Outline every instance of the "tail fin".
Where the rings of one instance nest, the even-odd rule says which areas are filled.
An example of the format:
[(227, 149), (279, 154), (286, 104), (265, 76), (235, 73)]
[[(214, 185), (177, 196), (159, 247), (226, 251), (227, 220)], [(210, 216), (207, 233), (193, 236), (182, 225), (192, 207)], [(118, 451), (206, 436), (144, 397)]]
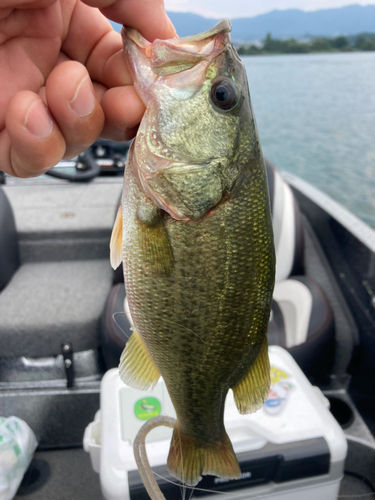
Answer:
[(208, 474), (218, 476), (225, 479), (238, 479), (240, 476), (240, 468), (232, 447), (231, 442), (226, 432), (222, 441), (210, 442), (206, 443), (182, 433), (177, 422), (173, 432), (170, 450), (168, 458), (168, 469), (171, 474), (182, 482), (190, 486), (195, 486), (202, 479), (202, 475)]

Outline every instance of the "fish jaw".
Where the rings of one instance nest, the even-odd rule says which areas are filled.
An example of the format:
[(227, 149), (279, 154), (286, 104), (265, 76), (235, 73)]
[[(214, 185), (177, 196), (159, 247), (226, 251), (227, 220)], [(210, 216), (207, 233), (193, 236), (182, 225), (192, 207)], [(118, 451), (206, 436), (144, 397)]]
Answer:
[(152, 70), (150, 65), (149, 56), (152, 44), (142, 37), (138, 31), (132, 28), (123, 27), (121, 32), (126, 58), (126, 62), (134, 83), (134, 86), (138, 94), (144, 103), (146, 107), (152, 99), (151, 87), (157, 76)]
[[(169, 87), (169, 90), (180, 91), (185, 99), (191, 93), (197, 90), (202, 85), (206, 68), (211, 62), (225, 47), (230, 40), (229, 35), (231, 29), (230, 20), (223, 20), (213, 28), (201, 34), (187, 37), (164, 40), (156, 39), (151, 45), (136, 29), (123, 26), (121, 32), (127, 61), (134, 83), (135, 88), (146, 106), (150, 101), (160, 85)], [(189, 73), (189, 85), (183, 71), (199, 66), (193, 75)], [(169, 76), (170, 78), (159, 80), (158, 76)]]
[(133, 168), (140, 188), (159, 207), (176, 220), (198, 221), (214, 208), (232, 188), (239, 173), (234, 161), (238, 144), (240, 122), (239, 117), (232, 113), (223, 113), (212, 105), (210, 94), (211, 86), (220, 75), (226, 75), (227, 79), (235, 80), (232, 71), (237, 67), (236, 77), (245, 71), (230, 41), (230, 21), (224, 20), (207, 32), (189, 37), (166, 40), (156, 40), (151, 44), (134, 29), (124, 27), (122, 33), (126, 53), (136, 89), (147, 109), (140, 126), (135, 143)]

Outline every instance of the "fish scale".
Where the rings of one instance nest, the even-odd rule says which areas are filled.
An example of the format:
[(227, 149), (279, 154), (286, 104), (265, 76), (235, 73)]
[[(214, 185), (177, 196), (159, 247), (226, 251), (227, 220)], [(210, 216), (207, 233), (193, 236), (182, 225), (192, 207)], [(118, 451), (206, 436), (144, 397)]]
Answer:
[[(169, 366), (168, 373), (160, 369), (169, 391), (171, 384), (177, 386), (174, 404), (177, 414), (182, 413), (185, 406), (192, 406), (196, 409), (191, 416), (192, 433), (199, 435), (193, 422), (202, 422), (207, 409), (202, 403), (203, 395), (193, 401), (183, 399), (183, 387), (206, 386), (207, 367), (213, 380), (225, 383), (219, 393), (224, 394), (242, 378), (241, 355), (251, 346), (262, 341), (269, 314), (270, 298), (269, 287), (265, 287), (263, 281), (269, 282), (273, 267), (267, 264), (271, 259), (267, 249), (272, 242), (269, 229), (262, 235), (259, 228), (264, 226), (261, 216), (265, 217), (265, 210), (261, 207), (267, 199), (259, 188), (259, 182), (244, 183), (240, 196), (231, 202), (222, 205), (212, 216), (194, 224), (183, 221), (175, 221), (169, 216), (164, 224), (173, 244), (174, 274), (167, 277), (155, 276), (152, 269), (146, 267), (142, 257), (137, 230), (136, 209), (140, 190), (128, 170), (126, 174), (127, 197), (124, 201), (124, 223), (134, 227), (126, 232), (132, 236), (126, 240), (125, 253), (129, 264), (125, 266), (125, 278), (134, 321), (137, 329), (147, 339), (147, 344), (158, 367)], [(209, 421), (209, 432), (213, 432), (218, 423), (211, 413)], [(264, 303), (265, 307), (254, 316), (252, 304)], [(186, 369), (176, 382), (176, 369), (185, 363)], [(219, 407), (216, 420), (220, 419), (223, 409)], [(234, 364), (238, 364), (236, 375), (232, 374)], [(238, 340), (233, 344), (233, 336)]]
[[(229, 40), (229, 22), (224, 21), (206, 33), (185, 39), (169, 40), (161, 51), (163, 41), (157, 41), (158, 58), (147, 59), (154, 49), (145, 51), (148, 42), (136, 43), (141, 35), (123, 30), (124, 43), (136, 81), (135, 85), (148, 108), (130, 151), (125, 173), (122, 211), (116, 220), (111, 245), (113, 256), (110, 260), (117, 265), (123, 256), (126, 291), (135, 328), (121, 358), (120, 374), (124, 382), (142, 389), (153, 386), (162, 374), (177, 415), (168, 462), (170, 473), (190, 485), (196, 484), (203, 474), (215, 474), (225, 478), (239, 478), (240, 470), (223, 423), (225, 398), (229, 389), (233, 389), (236, 403), (242, 413), (255, 411), (262, 405), (267, 395), (270, 381), (266, 334), (273, 293), (275, 264), (272, 229), (265, 167), (249, 96), (245, 70)], [(205, 56), (196, 59), (198, 67), (187, 69), (178, 61), (179, 50), (194, 43)], [(183, 93), (181, 71), (185, 76), (188, 90)], [(189, 86), (190, 73), (195, 84)], [(177, 94), (173, 85), (180, 86)]]

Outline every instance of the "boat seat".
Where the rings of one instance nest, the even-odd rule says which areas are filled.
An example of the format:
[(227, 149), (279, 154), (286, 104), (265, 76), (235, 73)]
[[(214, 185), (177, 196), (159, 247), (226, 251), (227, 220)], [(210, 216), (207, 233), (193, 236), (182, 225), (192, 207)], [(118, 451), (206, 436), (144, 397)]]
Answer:
[(61, 353), (61, 344), (71, 341), (74, 351), (82, 351), (99, 348), (99, 319), (112, 284), (113, 273), (108, 259), (21, 263), (19, 259), (18, 237), (11, 207), (3, 189), (0, 188), (0, 352), (0, 358), (39, 357), (55, 356)]
[[(329, 373), (333, 361), (334, 349), (334, 327), (332, 311), (323, 291), (313, 279), (303, 276), (299, 276), (276, 283), (268, 333), (268, 340), (270, 345), (279, 345), (289, 351), (303, 370), (308, 376), (320, 379)], [(104, 312), (101, 318), (101, 342), (103, 355), (108, 369), (118, 366), (120, 356), (125, 345), (132, 332), (132, 322), (123, 284), (119, 283), (112, 287)]]
[(107, 300), (100, 322), (100, 339), (102, 352), (107, 369), (113, 368), (118, 366), (120, 357), (128, 339), (132, 332), (132, 322), (130, 317), (130, 313), (126, 314), (125, 308), (127, 304), (124, 282), (113, 285), (109, 294)]
[[(266, 161), (275, 241), (276, 259), (276, 282), (268, 335), (269, 345), (280, 345), (291, 353), (307, 376), (319, 379), (330, 373), (334, 355), (334, 325), (332, 311), (323, 290), (312, 278), (303, 275), (304, 269), (303, 265), (304, 247), (301, 215), (292, 190), (270, 162)], [(131, 318), (127, 306), (124, 284), (118, 283), (111, 290), (101, 320), (101, 342), (103, 355), (108, 369), (117, 366), (122, 351), (131, 333)]]
[(269, 325), (268, 338), (270, 345), (280, 345), (289, 351), (307, 376), (317, 379), (321, 379), (330, 372), (334, 358), (334, 322), (332, 310), (323, 290), (312, 278), (304, 275), (304, 247), (302, 221), (301, 214), (296, 200), (291, 189), (274, 166), (266, 158), (265, 162), (267, 171), (273, 226), (276, 257), (276, 271), (274, 297)]
[(18, 268), (20, 264), (20, 260), (17, 234), (13, 212), (9, 202), (2, 188), (0, 186), (0, 267), (0, 292), (4, 289), (9, 282), (12, 276)]
[(280, 174), (272, 164), (266, 158), (265, 162), (268, 180), (271, 209), (273, 225), (274, 239), (276, 258), (276, 274), (275, 278), (276, 282), (282, 281), (292, 275), (303, 274), (303, 261), (304, 247), (301, 214), (297, 203), (290, 187), (282, 178)]
[(329, 374), (334, 358), (334, 347), (335, 343), (334, 332), (334, 323), (332, 310), (322, 289), (311, 277), (303, 276), (294, 276), (289, 279), (276, 283), (274, 293), (268, 332), (268, 340), (270, 345), (278, 345), (288, 350), (306, 374), (318, 380)]

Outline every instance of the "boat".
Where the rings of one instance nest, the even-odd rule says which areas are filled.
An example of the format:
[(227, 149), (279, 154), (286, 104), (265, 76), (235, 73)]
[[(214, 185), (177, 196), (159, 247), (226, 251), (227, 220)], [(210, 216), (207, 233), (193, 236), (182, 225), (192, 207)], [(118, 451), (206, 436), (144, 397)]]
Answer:
[[(100, 407), (100, 383), (107, 370), (116, 366), (131, 326), (124, 310), (125, 292), (121, 270), (114, 272), (110, 267), (108, 246), (113, 223), (120, 200), (128, 143), (120, 144), (99, 140), (75, 161), (61, 162), (50, 174), (33, 179), (18, 179), (2, 175), (0, 193), (0, 417), (16, 416), (27, 422), (36, 435), (39, 445), (15, 497), (27, 496), (31, 500), (102, 499), (99, 475), (92, 469), (89, 457), (83, 449), (83, 433)], [(339, 495), (370, 495), (375, 495), (375, 362), (375, 231), (329, 197), (301, 179), (287, 172), (280, 172), (267, 160), (267, 166), (278, 263), (278, 275), (269, 331), (269, 343), (283, 346), (295, 359), (313, 385), (318, 386), (330, 403), (330, 410), (345, 433), (348, 449)]]

